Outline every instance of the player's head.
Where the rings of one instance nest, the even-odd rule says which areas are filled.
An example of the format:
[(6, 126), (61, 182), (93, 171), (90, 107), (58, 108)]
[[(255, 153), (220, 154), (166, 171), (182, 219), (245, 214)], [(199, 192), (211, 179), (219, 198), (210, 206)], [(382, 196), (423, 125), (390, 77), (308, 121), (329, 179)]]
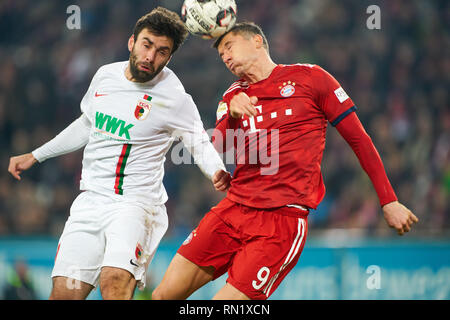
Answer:
[(188, 32), (183, 22), (177, 13), (161, 7), (157, 7), (150, 12), (139, 19), (134, 28), (133, 33), (128, 42), (128, 47), (130, 51), (130, 56), (129, 67), (133, 80), (139, 82), (145, 82), (154, 78), (164, 67), (169, 61), (174, 52), (182, 45), (187, 36)]
[(236, 24), (228, 31), (217, 39), (213, 45), (218, 51), (220, 56), (230, 71), (239, 77), (246, 67), (247, 67), (262, 55), (269, 55), (269, 47), (267, 39), (262, 30), (259, 26), (252, 22), (242, 22)]
[(260, 26), (256, 25), (255, 23), (246, 21), (247, 22), (243, 22), (237, 23), (229, 30), (221, 36), (217, 38), (213, 45), (213, 47), (217, 49), (224, 38), (230, 33), (235, 34), (239, 34), (249, 39), (255, 35), (259, 35), (262, 39), (264, 48), (269, 52), (269, 47), (267, 39)]

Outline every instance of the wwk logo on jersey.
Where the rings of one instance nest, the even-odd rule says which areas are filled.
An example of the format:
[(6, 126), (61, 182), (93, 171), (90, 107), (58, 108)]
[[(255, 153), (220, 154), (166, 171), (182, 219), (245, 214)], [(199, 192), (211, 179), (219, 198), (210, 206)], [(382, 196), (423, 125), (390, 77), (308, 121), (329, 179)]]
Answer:
[(144, 99), (139, 99), (138, 102), (137, 106), (136, 106), (134, 114), (137, 120), (144, 120), (147, 118), (151, 108), (151, 104), (149, 103), (152, 99), (152, 97), (147, 95), (144, 95)]
[(126, 139), (130, 140), (129, 130), (135, 125), (131, 124), (126, 124), (125, 121), (100, 112), (96, 112), (95, 123), (96, 128), (102, 130), (112, 134), (116, 134), (121, 137), (125, 137)]

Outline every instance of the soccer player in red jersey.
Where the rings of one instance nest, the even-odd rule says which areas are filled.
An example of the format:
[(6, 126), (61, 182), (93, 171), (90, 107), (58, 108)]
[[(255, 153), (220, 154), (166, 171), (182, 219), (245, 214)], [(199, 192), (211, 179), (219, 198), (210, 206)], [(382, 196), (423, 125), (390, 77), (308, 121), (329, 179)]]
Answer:
[[(401, 235), (409, 231), (418, 220), (414, 214), (399, 202), (389, 181), (378, 153), (355, 113), (356, 107), (340, 85), (332, 76), (319, 66), (306, 64), (283, 65), (274, 63), (270, 58), (267, 41), (261, 29), (253, 23), (239, 23), (214, 43), (227, 68), (240, 79), (226, 91), (218, 107), (216, 128), (213, 138), (216, 148), (223, 152), (234, 146), (236, 152), (236, 168), (226, 197), (205, 216), (179, 249), (172, 261), (161, 283), (152, 294), (154, 299), (185, 299), (203, 285), (227, 272), (229, 276), (226, 285), (215, 295), (214, 299), (267, 299), (297, 262), (306, 241), (308, 212), (310, 208), (315, 209), (323, 198), (325, 190), (320, 167), (324, 148), (327, 122), (334, 126), (351, 147), (358, 158), (362, 167), (370, 178), (377, 193), (386, 223)], [(225, 184), (220, 188), (225, 189), (229, 186)]]

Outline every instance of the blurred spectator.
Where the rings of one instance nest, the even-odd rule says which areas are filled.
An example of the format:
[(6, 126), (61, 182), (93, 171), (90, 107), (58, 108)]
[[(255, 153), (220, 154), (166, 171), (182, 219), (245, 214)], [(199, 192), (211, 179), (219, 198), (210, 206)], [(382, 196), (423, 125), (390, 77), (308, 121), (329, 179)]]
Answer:
[(14, 266), (10, 271), (7, 277), (7, 281), (6, 285), (3, 289), (3, 300), (36, 300), (37, 298), (35, 291), (33, 287), (32, 282), (29, 275), (28, 267), (25, 261), (19, 259), (15, 261)]
[[(238, 20), (252, 20), (261, 25), (268, 37), (272, 55), (277, 63), (314, 63), (320, 65), (336, 77), (356, 104), (358, 114), (379, 151), (392, 184), (402, 202), (412, 209), (420, 220), (413, 234), (428, 236), (445, 234), (449, 227), (450, 160), (450, 118), (448, 90), (450, 77), (450, 47), (449, 26), (450, 2), (442, 0), (431, 1), (415, 0), (375, 1), (289, 0), (277, 1), (259, 0), (257, 5), (251, 1), (238, 1)], [(158, 1), (138, 0), (99, 1), (85, 0), (77, 2), (81, 9), (81, 30), (68, 30), (65, 25), (65, 11), (72, 1), (56, 1), (5, 0), (0, 3), (0, 143), (2, 150), (0, 158), (0, 235), (60, 234), (71, 204), (79, 191), (81, 151), (46, 161), (25, 173), (21, 182), (14, 181), (6, 172), (10, 156), (31, 151), (58, 133), (80, 114), (79, 104), (97, 68), (104, 64), (129, 59), (126, 42), (137, 19), (158, 4), (178, 11), (183, 1)], [(315, 228), (361, 228), (367, 235), (388, 235), (375, 192), (353, 153), (331, 125), (322, 164), (327, 194), (311, 221)], [(234, 79), (224, 66), (210, 42), (191, 36), (181, 50), (176, 53), (169, 65), (178, 75), (197, 104), (206, 128), (214, 127), (217, 102)], [(215, 193), (209, 182), (194, 165), (173, 165), (169, 152), (167, 156), (165, 182), (169, 196), (167, 206), (170, 222), (168, 236), (186, 236), (202, 217), (224, 194)], [(377, 4), (381, 10), (381, 30), (366, 29), (366, 9), (369, 4)]]

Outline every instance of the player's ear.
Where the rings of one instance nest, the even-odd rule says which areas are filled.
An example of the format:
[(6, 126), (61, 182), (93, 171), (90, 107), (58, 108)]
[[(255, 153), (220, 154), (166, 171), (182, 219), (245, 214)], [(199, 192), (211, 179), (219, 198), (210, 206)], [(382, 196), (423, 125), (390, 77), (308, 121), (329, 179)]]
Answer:
[(130, 52), (132, 51), (134, 44), (134, 35), (131, 35), (128, 41), (128, 48)]
[(261, 48), (262, 46), (263, 48), (263, 39), (261, 35), (257, 34), (256, 33), (253, 37), (253, 40), (255, 44), (257, 49)]

